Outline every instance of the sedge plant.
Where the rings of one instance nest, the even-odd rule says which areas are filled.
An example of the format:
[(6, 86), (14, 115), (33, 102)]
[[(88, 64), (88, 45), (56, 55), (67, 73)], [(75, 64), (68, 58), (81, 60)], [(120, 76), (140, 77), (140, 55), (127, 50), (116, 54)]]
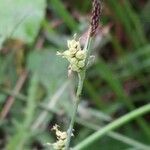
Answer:
[(101, 9), (100, 2), (97, 0), (93, 0), (92, 5), (92, 11), (91, 22), (88, 31), (85, 44), (83, 50), (81, 47), (80, 41), (77, 39), (76, 34), (74, 36), (72, 40), (68, 40), (67, 42), (68, 48), (69, 49), (65, 51), (61, 53), (62, 52), (57, 52), (57, 55), (59, 55), (68, 60), (69, 64), (68, 70), (68, 74), (71, 74), (72, 72), (76, 72), (78, 76), (78, 84), (76, 94), (76, 98), (74, 103), (73, 112), (71, 117), (71, 121), (68, 129), (67, 132), (63, 132), (58, 129), (59, 128), (56, 124), (52, 129), (56, 131), (57, 141), (54, 143), (50, 145), (52, 145), (54, 149), (61, 150), (69, 150), (70, 148), (70, 144), (71, 138), (73, 135), (73, 129), (76, 116), (78, 107), (80, 100), (81, 92), (82, 94), (83, 85), (85, 78), (86, 71), (90, 60), (90, 43), (92, 38), (95, 34), (99, 24), (100, 13)]

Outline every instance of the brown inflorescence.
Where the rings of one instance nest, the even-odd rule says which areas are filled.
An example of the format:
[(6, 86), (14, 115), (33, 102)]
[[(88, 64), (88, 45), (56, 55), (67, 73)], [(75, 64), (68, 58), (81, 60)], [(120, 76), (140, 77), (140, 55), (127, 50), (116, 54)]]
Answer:
[(92, 37), (96, 32), (97, 27), (98, 29), (100, 15), (101, 11), (101, 6), (99, 0), (93, 0), (92, 6), (93, 4), (92, 10), (91, 25), (90, 36)]

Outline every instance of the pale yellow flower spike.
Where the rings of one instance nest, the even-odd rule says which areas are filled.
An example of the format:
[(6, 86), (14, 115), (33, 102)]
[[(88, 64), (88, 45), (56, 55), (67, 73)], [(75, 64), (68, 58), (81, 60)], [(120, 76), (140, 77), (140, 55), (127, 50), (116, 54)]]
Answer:
[(52, 149), (59, 150), (63, 150), (65, 147), (66, 142), (67, 138), (67, 132), (60, 131), (58, 128), (60, 127), (56, 124), (56, 125), (53, 126), (52, 131), (53, 129), (56, 133), (57, 141), (55, 143), (51, 144), (50, 145), (54, 148)]
[(61, 55), (62, 57), (67, 59), (69, 62), (70, 63), (69, 68), (73, 71), (80, 72), (85, 66), (86, 55), (86, 51), (81, 49), (81, 46), (79, 41), (77, 40), (76, 39), (76, 34), (75, 34), (73, 39), (72, 40), (68, 40), (67, 42), (68, 50), (65, 51), (61, 53), (59, 52), (57, 52), (57, 55)]

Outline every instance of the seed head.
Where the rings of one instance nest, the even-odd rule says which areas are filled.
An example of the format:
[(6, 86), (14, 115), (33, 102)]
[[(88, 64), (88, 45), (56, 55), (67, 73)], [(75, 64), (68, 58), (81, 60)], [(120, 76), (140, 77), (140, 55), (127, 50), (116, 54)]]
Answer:
[(63, 131), (60, 131), (58, 128), (60, 127), (58, 125), (54, 125), (52, 129), (54, 131), (55, 131), (57, 139), (57, 141), (55, 143), (51, 144), (50, 145), (54, 148), (52, 149), (58, 150), (62, 150), (65, 146), (67, 139), (67, 132)]
[(65, 51), (61, 53), (62, 52), (57, 52), (57, 55), (61, 55), (62, 57), (67, 59), (69, 62), (70, 63), (69, 68), (69, 73), (70, 75), (70, 71), (80, 72), (85, 66), (86, 54), (86, 50), (82, 50), (81, 47), (79, 40), (78, 41), (74, 35), (74, 38), (72, 40), (68, 40), (67, 42), (68, 48), (69, 49)]
[(86, 61), (82, 60), (78, 62), (78, 66), (79, 68), (83, 68), (85, 66), (85, 62)]
[(78, 51), (76, 54), (76, 58), (79, 59), (83, 59), (81, 60), (85, 59), (86, 55), (86, 54), (84, 50), (80, 50), (82, 51)]

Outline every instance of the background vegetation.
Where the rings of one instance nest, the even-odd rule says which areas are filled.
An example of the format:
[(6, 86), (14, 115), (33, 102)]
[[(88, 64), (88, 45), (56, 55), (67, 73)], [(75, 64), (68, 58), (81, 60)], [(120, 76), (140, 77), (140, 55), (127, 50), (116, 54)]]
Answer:
[[(91, 5), (91, 1), (83, 0), (34, 0), (1, 0), (0, 3), (0, 104), (1, 117), (0, 124), (0, 149), (11, 150), (50, 149), (45, 143), (55, 141), (55, 136), (50, 130), (55, 123), (59, 124), (63, 130), (67, 130), (69, 123), (69, 118), (72, 112), (72, 100), (74, 96), (73, 87), (74, 84), (67, 80), (67, 62), (56, 55), (56, 50), (66, 50), (66, 42), (75, 33), (83, 37), (89, 25)], [(96, 130), (110, 122), (120, 117), (137, 108), (149, 103), (150, 91), (150, 78), (149, 74), (150, 60), (150, 1), (146, 0), (107, 0), (102, 2), (102, 12), (101, 16), (100, 27), (91, 46), (93, 54), (96, 56), (95, 60), (90, 66), (88, 70), (81, 101), (79, 108), (75, 126), (75, 136), (71, 144), (74, 146), (78, 144)], [(143, 150), (147, 149), (150, 144), (150, 114), (147, 114), (142, 117), (128, 123), (119, 128), (113, 132), (112, 131), (106, 134), (89, 146), (86, 150), (114, 150), (131, 149), (135, 150), (139, 149)]]

